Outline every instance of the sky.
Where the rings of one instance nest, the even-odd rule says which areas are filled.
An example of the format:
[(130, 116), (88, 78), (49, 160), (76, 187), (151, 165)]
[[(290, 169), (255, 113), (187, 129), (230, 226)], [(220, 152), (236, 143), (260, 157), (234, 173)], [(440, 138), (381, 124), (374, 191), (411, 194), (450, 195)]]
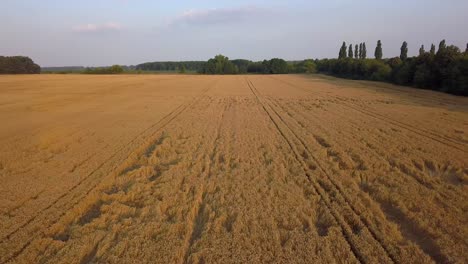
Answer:
[(468, 0), (331, 0), (327, 1), (309, 0), (217, 0), (182, 0), (178, 1), (154, 0), (0, 0), (0, 55), (7, 56), (22, 55), (30, 57), (41, 66), (103, 66), (115, 64), (132, 65), (150, 61), (206, 60), (217, 54), (222, 54), (232, 59), (241, 58), (253, 60), (261, 60), (277, 57), (289, 60), (300, 60), (308, 58), (335, 58), (343, 41), (349, 44), (367, 43), (368, 55), (372, 55), (378, 39), (383, 43), (384, 57), (399, 56), (401, 43), (406, 40), (409, 44), (409, 55), (416, 55), (422, 43), (428, 51), (432, 42), (437, 45), (442, 38), (464, 50), (468, 39)]

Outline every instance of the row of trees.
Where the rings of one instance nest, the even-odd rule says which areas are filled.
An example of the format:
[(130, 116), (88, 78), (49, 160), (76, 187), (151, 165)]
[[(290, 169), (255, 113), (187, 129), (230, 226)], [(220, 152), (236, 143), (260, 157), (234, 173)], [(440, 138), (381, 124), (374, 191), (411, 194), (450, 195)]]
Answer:
[(454, 94), (468, 96), (468, 44), (464, 52), (454, 45), (447, 46), (445, 40), (442, 40), (437, 51), (433, 43), (429, 52), (426, 52), (424, 46), (420, 46), (418, 57), (408, 57), (408, 44), (405, 40), (400, 49), (400, 56), (383, 60), (382, 42), (378, 41), (374, 54), (375, 59), (366, 59), (358, 55), (358, 59), (350, 55), (349, 48), (347, 56), (344, 56), (343, 52), (346, 48), (346, 43), (341, 47), (338, 59), (325, 59), (316, 61), (318, 71), (346, 78), (393, 82), (392, 83), (446, 92)]
[(356, 44), (354, 48), (354, 53), (353, 50), (353, 46), (354, 45), (350, 44), (348, 49), (346, 43), (346, 42), (343, 42), (339, 52), (339, 59), (349, 58), (362, 59), (366, 59), (367, 57), (367, 52), (366, 43), (361, 43), (358, 45)]
[(144, 71), (163, 71), (184, 72), (188, 71), (195, 72), (200, 72), (203, 68), (206, 62), (204, 61), (185, 61), (175, 62), (167, 61), (165, 62), (149, 62), (137, 65), (136, 65), (135, 69), (137, 70)]
[(87, 74), (120, 74), (124, 72), (124, 68), (122, 66), (118, 65), (114, 65), (110, 67), (86, 68), (82, 73)]
[(33, 60), (28, 57), (20, 56), (14, 56), (10, 57), (0, 56), (0, 74), (37, 74), (41, 72), (40, 66), (34, 63)]
[(217, 55), (206, 63), (200, 73), (207, 74), (244, 74), (248, 73), (259, 74), (276, 74), (299, 73), (316, 73), (316, 65), (314, 60), (306, 60), (294, 62), (288, 62), (282, 59), (276, 58), (257, 62), (241, 59), (229, 60), (229, 58), (222, 55)]

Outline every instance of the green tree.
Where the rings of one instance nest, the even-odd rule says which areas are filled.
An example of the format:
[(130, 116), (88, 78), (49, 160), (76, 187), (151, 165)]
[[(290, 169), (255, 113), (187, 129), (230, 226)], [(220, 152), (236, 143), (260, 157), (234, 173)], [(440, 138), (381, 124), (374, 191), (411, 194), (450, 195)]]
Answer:
[(367, 53), (366, 44), (364, 41), (363, 46), (362, 55), (362, 59), (366, 59), (367, 57)]
[(447, 41), (443, 40), (439, 43), (439, 48), (437, 52), (438, 53), (443, 52), (446, 48), (446, 42)]
[[(400, 51), (401, 49), (400, 58), (403, 62), (404, 61), (407, 59), (408, 55), (408, 45), (406, 41), (404, 41), (402, 45)], [(380, 53), (380, 60), (381, 58), (381, 52)], [(377, 54), (376, 57), (377, 59)], [(379, 49), (381, 50), (381, 48)]]
[(435, 55), (435, 45), (433, 44), (431, 44), (430, 54), (433, 55)]
[(231, 60), (232, 63), (237, 66), (240, 74), (244, 74), (247, 73), (248, 69), (248, 67), (252, 62), (253, 61), (242, 59), (238, 59), (234, 60)]
[(363, 43), (360, 43), (359, 46), (359, 59), (362, 59), (363, 57)]
[(114, 65), (110, 67), (109, 71), (111, 71), (108, 73), (114, 74), (118, 74), (123, 73), (124, 70), (122, 66), (118, 65)]
[(186, 73), (186, 69), (185, 65), (182, 64), (179, 69), (179, 73), (183, 74)]
[[(355, 45), (354, 58), (357, 59), (359, 58), (359, 49), (357, 44)], [(467, 45), (468, 47), (468, 44)]]
[(421, 45), (420, 49), (419, 50), (419, 56), (421, 56), (425, 54), (425, 50), (424, 45)]
[(381, 40), (378, 40), (374, 55), (377, 60), (381, 60), (383, 56), (383, 54)]
[(282, 59), (277, 58), (273, 58), (268, 62), (269, 68), (269, 73), (274, 74), (284, 74), (288, 73), (288, 65), (286, 61)]
[(20, 56), (16, 56), (8, 57), (0, 56), (0, 74), (37, 74), (41, 72), (41, 70), (40, 66), (36, 64), (28, 57)]
[(351, 43), (349, 46), (348, 53), (348, 57), (352, 59), (354, 57), (353, 52), (353, 46)]
[(202, 72), (206, 74), (237, 74), (238, 70), (237, 66), (232, 63), (229, 59), (229, 58), (222, 55), (218, 55), (213, 58), (208, 60)]
[(342, 59), (346, 58), (346, 51), (347, 47), (345, 42), (344, 41), (340, 49), (339, 56), (339, 57), (337, 58)]
[(468, 42), (466, 45), (465, 54), (468, 54)]
[(316, 65), (313, 60), (305, 60), (303, 66), (306, 73), (314, 73), (318, 70), (316, 70)]

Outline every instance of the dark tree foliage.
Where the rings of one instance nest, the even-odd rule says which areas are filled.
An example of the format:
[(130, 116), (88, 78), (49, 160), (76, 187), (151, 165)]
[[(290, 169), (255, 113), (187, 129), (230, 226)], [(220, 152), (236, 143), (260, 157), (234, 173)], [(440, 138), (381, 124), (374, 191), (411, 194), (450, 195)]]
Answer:
[(466, 45), (465, 54), (468, 54), (468, 42)]
[(40, 66), (36, 64), (28, 57), (20, 56), (16, 56), (8, 57), (0, 56), (0, 74), (38, 74), (42, 71), (41, 70)]
[(383, 57), (382, 44), (380, 40), (378, 40), (374, 55), (377, 60), (381, 60)]
[(186, 73), (186, 69), (185, 65), (181, 65), (179, 69), (179, 73), (183, 74)]
[(294, 65), (294, 72), (297, 73), (316, 73), (317, 69), (317, 66), (314, 60), (313, 60), (307, 59), (309, 60), (305, 60)]
[(319, 72), (323, 72), (342, 77), (353, 79), (359, 79), (381, 81), (389, 81), (391, 74), (391, 67), (382, 61), (374, 60), (355, 60), (348, 58), (344, 59), (325, 59), (317, 61), (317, 68)]
[(420, 49), (419, 50), (419, 56), (421, 56), (425, 54), (425, 50), (424, 45), (421, 45)]
[(354, 58), (357, 59), (359, 58), (359, 49), (357, 44), (355, 45)]
[(248, 66), (253, 62), (248, 60), (242, 59), (237, 59), (235, 60), (231, 60), (232, 63), (237, 66), (238, 70), (238, 71), (240, 74), (244, 74), (248, 72)]
[[(403, 62), (404, 61), (407, 59), (408, 55), (408, 45), (406, 41), (404, 41), (401, 47), (400, 58)], [(377, 56), (376, 57), (377, 59)], [(380, 58), (381, 60), (381, 57)]]
[(284, 74), (288, 73), (288, 65), (286, 61), (282, 59), (276, 58), (272, 58), (274, 59), (268, 60), (270, 61), (264, 60), (262, 64), (263, 64), (265, 73), (272, 74)]
[(349, 58), (353, 58), (354, 57), (353, 52), (353, 46), (351, 43), (349, 46), (348, 52), (348, 56)]
[(347, 54), (346, 56), (347, 51), (347, 47), (345, 42), (344, 41), (341, 47), (339, 53), (339, 57), (337, 58), (341, 59), (346, 58)]
[(264, 64), (263, 66), (262, 62), (253, 62), (248, 65), (247, 70), (248, 73), (258, 73), (262, 74), (265, 73)]
[(149, 62), (137, 65), (135, 69), (139, 71), (178, 71), (182, 66), (185, 67), (186, 71), (198, 72), (202, 70), (206, 62), (204, 61), (185, 61), (175, 62), (167, 61), (165, 62)]
[(468, 96), (468, 54), (462, 51), (457, 47), (452, 45), (448, 46), (442, 40), (439, 46), (439, 50), (435, 54), (435, 46), (431, 47), (431, 52), (426, 53), (422, 45), (419, 56), (407, 58), (403, 60), (399, 57), (388, 59), (374, 59), (352, 60), (348, 58), (342, 59), (325, 59), (316, 61), (318, 71), (346, 78), (371, 80), (393, 82), (393, 83), (440, 91), (458, 95)]
[(119, 74), (124, 72), (124, 68), (122, 66), (118, 65), (114, 65), (110, 67), (86, 68), (83, 73), (86, 74)]
[(363, 43), (360, 43), (359, 46), (359, 59), (362, 59), (363, 57)]
[(359, 43), (359, 59), (362, 59), (362, 43)]
[(430, 54), (433, 55), (435, 55), (436, 51), (434, 50), (436, 49), (434, 44), (431, 44)]
[(362, 55), (362, 59), (366, 59), (367, 57), (367, 51), (366, 44), (364, 41), (363, 46)]
[(441, 52), (443, 52), (446, 48), (446, 42), (447, 41), (443, 40), (439, 43), (439, 46), (438, 53)]
[(208, 61), (205, 65), (204, 70), (203, 68), (202, 73), (209, 74), (237, 74), (238, 70), (237, 66), (232, 63), (229, 59), (229, 58), (222, 55), (218, 55), (213, 58), (208, 60)]

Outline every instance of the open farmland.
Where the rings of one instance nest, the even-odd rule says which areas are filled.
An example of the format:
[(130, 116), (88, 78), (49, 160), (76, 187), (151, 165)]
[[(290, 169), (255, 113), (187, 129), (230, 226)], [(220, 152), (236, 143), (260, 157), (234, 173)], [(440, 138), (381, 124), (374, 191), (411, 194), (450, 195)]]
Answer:
[(327, 77), (294, 75), (268, 76), (133, 75), (124, 76), (40, 75), (36, 76), (1, 76), (0, 84), (0, 263), (256, 263), (261, 262), (284, 263), (467, 263), (468, 257), (468, 98), (371, 82), (347, 81)]

